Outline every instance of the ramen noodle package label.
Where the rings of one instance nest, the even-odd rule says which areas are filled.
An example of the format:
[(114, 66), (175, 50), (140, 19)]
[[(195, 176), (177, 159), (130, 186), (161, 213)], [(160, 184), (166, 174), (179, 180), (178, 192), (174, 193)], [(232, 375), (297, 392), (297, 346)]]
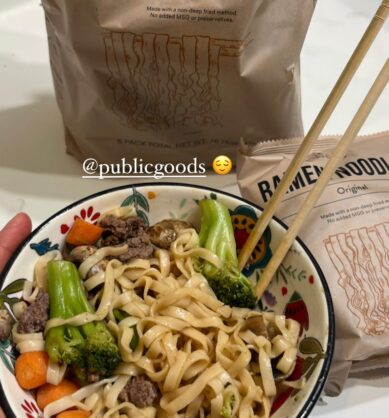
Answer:
[(300, 106), (299, 55), (314, 7), (314, 0), (255, 0), (249, 1), (227, 0), (199, 0), (195, 2), (184, 2), (176, 0), (43, 0), (48, 34), (50, 58), (57, 99), (63, 118), (68, 152), (82, 160), (93, 157), (102, 162), (117, 162), (124, 158), (141, 158), (146, 162), (192, 162), (195, 156), (208, 165), (220, 151), (231, 156), (235, 154), (239, 138), (243, 136), (249, 140), (302, 135)]
[[(316, 258), (329, 285), (334, 304), (336, 324), (336, 339), (334, 359), (326, 388), (328, 394), (335, 395), (340, 392), (349, 373), (365, 371), (389, 366), (389, 176), (389, 132), (356, 138), (346, 156), (308, 217), (299, 235)], [(243, 197), (263, 207), (269, 200), (301, 143), (300, 139), (261, 142), (252, 147), (243, 144), (238, 157), (238, 180)], [(313, 187), (330, 156), (339, 138), (335, 137), (321, 137), (300, 169), (275, 215), (287, 224), (291, 223), (308, 193)]]

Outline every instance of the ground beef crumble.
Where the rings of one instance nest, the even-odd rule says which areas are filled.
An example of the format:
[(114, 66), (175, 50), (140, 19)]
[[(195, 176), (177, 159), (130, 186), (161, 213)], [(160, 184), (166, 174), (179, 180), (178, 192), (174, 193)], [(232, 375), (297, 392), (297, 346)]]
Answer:
[(144, 408), (155, 404), (159, 396), (159, 391), (157, 386), (147, 376), (143, 375), (130, 378), (130, 379), (119, 395), (119, 400), (122, 402), (130, 402), (139, 408)]
[(151, 257), (153, 253), (153, 248), (146, 230), (143, 220), (137, 217), (130, 217), (126, 219), (121, 219), (109, 214), (99, 224), (104, 230), (101, 238), (98, 243), (98, 247), (113, 246), (126, 243), (129, 247), (128, 252), (117, 257), (120, 261), (125, 262), (135, 258), (140, 258), (147, 259)]
[(34, 302), (29, 305), (22, 314), (17, 327), (17, 332), (22, 333), (32, 333), (43, 332), (47, 323), (49, 315), (49, 295), (42, 289), (40, 289)]

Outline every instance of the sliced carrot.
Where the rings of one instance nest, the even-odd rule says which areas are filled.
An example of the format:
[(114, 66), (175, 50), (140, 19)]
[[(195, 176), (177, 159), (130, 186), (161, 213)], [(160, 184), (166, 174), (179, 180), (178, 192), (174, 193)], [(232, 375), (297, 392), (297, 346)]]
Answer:
[(23, 353), (17, 358), (15, 366), (15, 375), (18, 382), (20, 386), (24, 389), (29, 390), (37, 388), (45, 384), (46, 380), (47, 371), (49, 360), (47, 353), (43, 351), (36, 351), (34, 352), (27, 352)]
[(57, 418), (87, 418), (90, 416), (90, 412), (86, 411), (76, 410), (69, 410), (63, 412), (58, 415), (57, 414)]
[(78, 390), (78, 386), (74, 383), (64, 378), (58, 385), (46, 384), (40, 387), (37, 391), (37, 396), (36, 400), (39, 407), (42, 410), (49, 404), (57, 400), (72, 394)]
[(77, 218), (74, 223), (69, 232), (66, 238), (67, 243), (75, 246), (84, 245), (91, 245), (95, 243), (100, 237), (103, 231), (103, 228), (93, 224), (87, 222), (79, 218)]

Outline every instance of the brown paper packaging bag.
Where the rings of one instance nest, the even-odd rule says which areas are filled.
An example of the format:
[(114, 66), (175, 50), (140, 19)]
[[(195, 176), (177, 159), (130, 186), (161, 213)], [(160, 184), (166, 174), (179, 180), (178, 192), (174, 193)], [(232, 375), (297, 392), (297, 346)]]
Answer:
[[(389, 132), (357, 138), (312, 211), (299, 235), (319, 262), (330, 288), (334, 304), (336, 324), (336, 339), (334, 359), (325, 390), (327, 394), (334, 395), (339, 394), (349, 373), (389, 367), (389, 150)], [(262, 206), (266, 204), (301, 143), (301, 139), (261, 142), (253, 147), (242, 145), (238, 158), (238, 182), (243, 197)], [(339, 138), (335, 137), (322, 137), (314, 146), (309, 156), (300, 169), (276, 214), (286, 225), (291, 223), (308, 192), (312, 188)]]
[(255, 0), (249, 1), (227, 0), (199, 0), (195, 2), (184, 2), (176, 0), (65, 0), (43, 0), (47, 27), (51, 65), (58, 104), (63, 116), (68, 152), (81, 160), (92, 156), (101, 162), (117, 162), (122, 158), (142, 158), (148, 162), (190, 162), (195, 156), (207, 164), (218, 154), (234, 155), (241, 135), (252, 140), (259, 137), (268, 138), (302, 135), (300, 103), (299, 55), (313, 10), (313, 0)]

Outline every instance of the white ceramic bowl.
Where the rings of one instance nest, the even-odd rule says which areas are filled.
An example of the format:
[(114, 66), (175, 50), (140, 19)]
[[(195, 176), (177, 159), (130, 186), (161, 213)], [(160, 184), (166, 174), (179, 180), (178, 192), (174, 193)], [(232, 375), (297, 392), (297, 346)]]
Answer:
[[(1, 289), (0, 300), (7, 302), (20, 294), (22, 283), (19, 279), (25, 278), (31, 280), (35, 263), (38, 257), (48, 251), (59, 248), (63, 245), (65, 236), (75, 217), (79, 216), (88, 221), (95, 221), (101, 212), (119, 206), (135, 203), (139, 216), (151, 224), (166, 218), (184, 219), (199, 227), (200, 212), (197, 201), (205, 197), (220, 200), (230, 208), (238, 248), (242, 246), (257, 218), (261, 209), (240, 198), (208, 188), (189, 185), (166, 183), (132, 185), (108, 190), (87, 197), (72, 204), (55, 214), (34, 230), (7, 265), (0, 277)], [(274, 403), (273, 418), (299, 418), (308, 417), (321, 392), (327, 376), (332, 355), (334, 342), (334, 314), (329, 290), (319, 266), (301, 240), (296, 240), (259, 304), (261, 309), (284, 313), (300, 322), (303, 332), (300, 338), (298, 359), (295, 370), (289, 379), (296, 380), (304, 374), (308, 382), (302, 390), (289, 390), (277, 398)], [(19, 387), (13, 373), (15, 355), (17, 354), (9, 341), (2, 341), (0, 345), (0, 400), (7, 418), (35, 418), (42, 417), (32, 395)], [(285, 226), (275, 218), (256, 249), (254, 267), (245, 274), (258, 276), (285, 232)]]

